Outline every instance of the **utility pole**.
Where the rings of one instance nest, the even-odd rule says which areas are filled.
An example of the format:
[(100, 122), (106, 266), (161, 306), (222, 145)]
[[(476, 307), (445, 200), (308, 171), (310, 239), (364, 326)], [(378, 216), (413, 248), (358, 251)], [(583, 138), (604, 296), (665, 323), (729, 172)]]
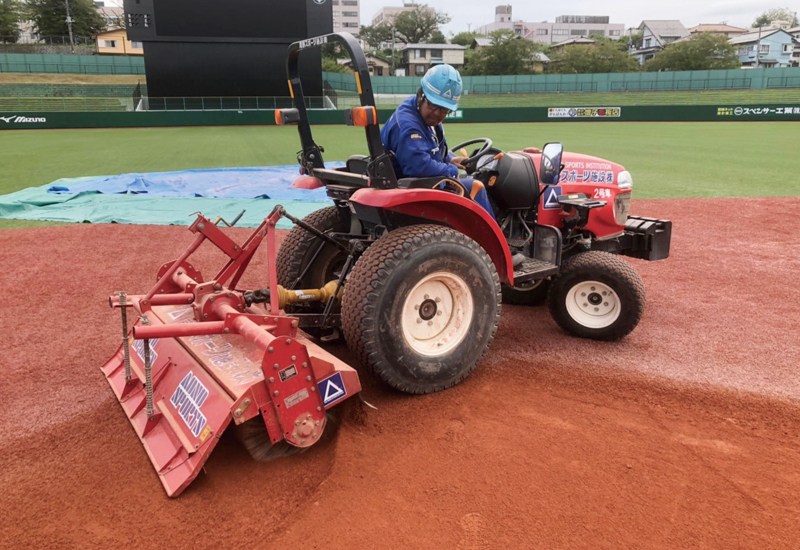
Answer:
[(65, 0), (66, 10), (67, 15), (66, 20), (68, 27), (69, 36), (71, 48), (71, 51), (74, 55), (75, 51), (74, 46), (74, 42), (72, 30), (72, 19), (70, 13), (69, 0)]
[(395, 65), (396, 47), (395, 28), (393, 25), (392, 30), (392, 46), (391, 69), (391, 76), (395, 76)]
[(756, 50), (756, 61), (755, 66), (756, 68), (760, 68), (760, 50), (761, 42), (762, 28), (763, 27), (759, 26), (759, 32)]

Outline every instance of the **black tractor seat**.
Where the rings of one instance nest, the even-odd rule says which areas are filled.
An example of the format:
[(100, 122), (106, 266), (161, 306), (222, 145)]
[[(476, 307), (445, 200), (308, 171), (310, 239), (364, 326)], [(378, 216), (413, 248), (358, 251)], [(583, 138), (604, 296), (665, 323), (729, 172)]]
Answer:
[(363, 174), (356, 174), (339, 170), (319, 169), (315, 168), (313, 171), (313, 175), (321, 179), (327, 184), (332, 183), (349, 186), (350, 187), (369, 187), (369, 177)]
[(398, 180), (398, 187), (409, 189), (435, 189), (453, 193), (463, 196), (466, 190), (463, 185), (457, 179), (444, 176), (434, 176), (432, 177), (410, 178), (402, 178)]

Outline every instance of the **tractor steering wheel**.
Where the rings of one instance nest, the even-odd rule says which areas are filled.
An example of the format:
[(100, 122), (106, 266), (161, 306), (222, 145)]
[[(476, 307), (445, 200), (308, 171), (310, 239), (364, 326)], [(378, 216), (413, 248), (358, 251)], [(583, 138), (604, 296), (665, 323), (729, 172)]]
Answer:
[(451, 148), (451, 151), (458, 151), (461, 149), (473, 144), (482, 143), (481, 147), (468, 157), (468, 160), (462, 163), (467, 174), (471, 174), (475, 171), (477, 167), (476, 165), (478, 160), (487, 152), (492, 149), (492, 141), (488, 138), (475, 138), (459, 144)]

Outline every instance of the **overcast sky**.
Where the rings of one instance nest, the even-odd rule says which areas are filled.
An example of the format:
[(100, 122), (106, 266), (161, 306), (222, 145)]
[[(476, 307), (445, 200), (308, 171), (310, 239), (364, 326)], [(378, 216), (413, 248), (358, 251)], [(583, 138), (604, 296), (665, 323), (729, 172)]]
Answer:
[[(763, 12), (773, 8), (788, 8), (793, 11), (800, 11), (800, 2), (795, 0), (709, 0), (705, 2), (696, 0), (657, 0), (650, 2), (634, 2), (627, 0), (606, 0), (602, 2), (579, 0), (564, 0), (560, 2), (501, 1), (473, 0), (430, 0), (426, 2), (417, 0), (418, 5), (424, 3), (449, 15), (452, 21), (442, 28), (446, 36), (494, 22), (494, 12), (497, 5), (512, 5), (512, 19), (530, 22), (554, 21), (558, 15), (601, 15), (610, 17), (610, 23), (624, 24), (626, 28), (638, 26), (642, 20), (678, 19), (688, 28), (703, 23), (715, 23), (726, 22), (730, 25), (747, 28)], [(375, 13), (385, 6), (401, 6), (404, 0), (361, 0), (361, 24), (370, 24)]]
[[(624, 24), (626, 28), (637, 27), (642, 20), (677, 19), (687, 28), (703, 23), (717, 23), (726, 22), (730, 25), (747, 28), (760, 15), (771, 8), (787, 8), (795, 12), (800, 12), (800, 0), (690, 0), (657, 0), (646, 3), (632, 2), (628, 0), (607, 0), (601, 2), (582, 0), (566, 0), (539, 5), (529, 1), (508, 2), (485, 0), (415, 0), (419, 4), (426, 4), (450, 16), (451, 22), (442, 28), (446, 36), (494, 22), (494, 10), (497, 5), (512, 5), (512, 19), (530, 22), (554, 21), (558, 15), (601, 15), (610, 17), (610, 23)], [(361, 0), (361, 24), (369, 25), (374, 15), (384, 6), (403, 6), (403, 0)], [(106, 0), (106, 5), (122, 5), (122, 0)]]

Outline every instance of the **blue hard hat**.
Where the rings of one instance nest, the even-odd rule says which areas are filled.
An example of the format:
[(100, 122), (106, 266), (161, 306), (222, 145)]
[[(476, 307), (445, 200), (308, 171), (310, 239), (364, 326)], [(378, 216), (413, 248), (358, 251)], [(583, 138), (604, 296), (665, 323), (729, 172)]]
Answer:
[(421, 79), (421, 85), (426, 99), (431, 103), (452, 111), (456, 109), (462, 92), (462, 80), (460, 74), (455, 68), (448, 64), (440, 64), (432, 67), (428, 71)]

